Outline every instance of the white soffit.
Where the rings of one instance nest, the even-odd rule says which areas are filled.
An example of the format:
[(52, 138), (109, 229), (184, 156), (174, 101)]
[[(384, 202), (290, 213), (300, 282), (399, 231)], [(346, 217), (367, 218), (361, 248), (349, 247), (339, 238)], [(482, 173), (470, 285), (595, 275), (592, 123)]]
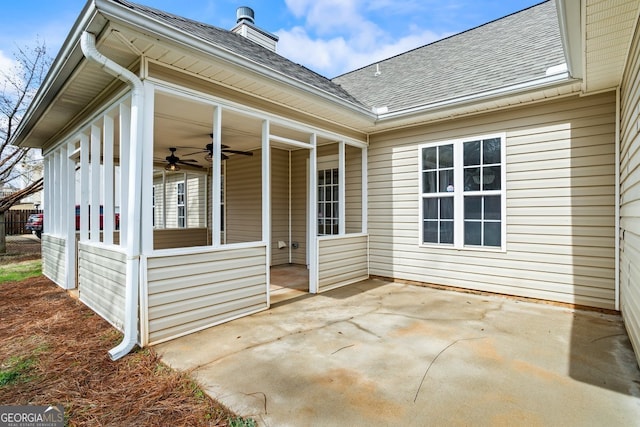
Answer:
[(584, 30), (585, 46), (584, 56), (585, 78), (585, 92), (595, 92), (616, 87), (620, 83), (624, 69), (629, 48), (636, 26), (640, 9), (640, 0), (585, 0), (586, 5), (584, 21)]

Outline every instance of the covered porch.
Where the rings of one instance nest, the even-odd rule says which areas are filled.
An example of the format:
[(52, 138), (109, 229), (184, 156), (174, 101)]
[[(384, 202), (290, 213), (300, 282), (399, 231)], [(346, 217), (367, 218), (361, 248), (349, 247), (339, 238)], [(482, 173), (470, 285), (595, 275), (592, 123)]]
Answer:
[[(270, 269), (274, 266), (296, 266), (307, 271), (306, 293), (318, 293), (368, 278), (368, 246), (366, 200), (367, 143), (299, 121), (239, 104), (150, 75), (144, 82), (143, 102), (138, 109), (128, 90), (115, 97), (78, 132), (54, 149), (45, 153), (45, 200), (59, 200), (47, 214), (43, 250), (48, 254), (44, 273), (66, 289), (78, 289), (80, 300), (121, 330), (127, 321), (127, 283), (138, 284), (139, 301), (136, 311), (140, 327), (138, 341), (141, 346), (155, 344), (271, 307)], [(128, 245), (139, 244), (139, 257), (129, 256)], [(139, 142), (131, 139), (136, 126), (143, 126)], [(141, 144), (141, 156), (135, 157), (135, 144)]]

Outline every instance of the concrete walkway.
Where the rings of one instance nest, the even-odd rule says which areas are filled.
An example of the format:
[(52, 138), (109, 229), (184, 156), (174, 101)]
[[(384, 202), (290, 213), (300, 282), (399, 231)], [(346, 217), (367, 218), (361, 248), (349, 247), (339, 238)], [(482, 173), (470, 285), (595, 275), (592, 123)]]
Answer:
[(631, 426), (640, 423), (640, 372), (619, 316), (461, 293), (371, 280), (316, 296), (309, 296), (278, 304), (270, 310), (156, 346), (164, 361), (176, 368), (192, 372), (205, 391), (241, 416), (252, 417), (266, 426), (418, 426), (437, 425), (510, 426)]

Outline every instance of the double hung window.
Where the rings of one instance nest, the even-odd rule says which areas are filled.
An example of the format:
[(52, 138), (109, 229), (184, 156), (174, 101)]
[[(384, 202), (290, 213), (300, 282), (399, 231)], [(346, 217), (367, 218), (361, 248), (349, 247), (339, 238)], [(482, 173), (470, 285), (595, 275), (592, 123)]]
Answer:
[(177, 224), (179, 228), (186, 228), (186, 214), (185, 191), (185, 182), (177, 182)]
[(323, 169), (318, 171), (318, 235), (337, 235), (339, 232), (339, 172), (338, 168)]
[(473, 138), (429, 144), (420, 147), (421, 213), (420, 239), (422, 245), (446, 245), (458, 248), (467, 247), (504, 248), (505, 232), (505, 220), (504, 215), (505, 193), (504, 189), (505, 177), (504, 165), (505, 161), (504, 135), (494, 135), (486, 137)]

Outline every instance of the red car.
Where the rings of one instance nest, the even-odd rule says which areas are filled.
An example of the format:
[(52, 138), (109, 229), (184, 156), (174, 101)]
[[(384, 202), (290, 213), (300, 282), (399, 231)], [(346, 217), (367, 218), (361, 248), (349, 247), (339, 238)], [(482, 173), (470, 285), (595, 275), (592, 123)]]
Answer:
[[(43, 213), (39, 213), (35, 214), (31, 214), (28, 219), (25, 225), (25, 229), (37, 235), (38, 238), (40, 238), (43, 230)], [(80, 230), (80, 206), (76, 204), (75, 213), (75, 226), (76, 230)], [(115, 229), (119, 230), (120, 213), (115, 213)], [(100, 229), (103, 230), (103, 206), (100, 206)]]
[(41, 237), (43, 226), (43, 213), (36, 213), (29, 216), (25, 225), (25, 229), (35, 234), (38, 238), (42, 238)]

